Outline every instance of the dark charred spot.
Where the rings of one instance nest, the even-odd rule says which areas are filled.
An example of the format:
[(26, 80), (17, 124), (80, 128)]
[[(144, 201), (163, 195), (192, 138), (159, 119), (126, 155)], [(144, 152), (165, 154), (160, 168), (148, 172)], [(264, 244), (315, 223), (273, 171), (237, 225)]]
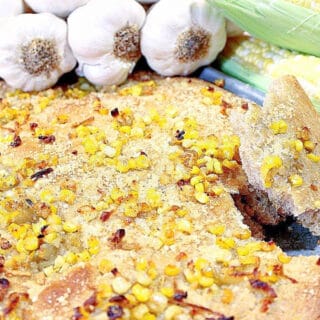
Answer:
[(36, 181), (40, 178), (41, 178), (47, 175), (52, 172), (53, 172), (53, 169), (51, 168), (47, 168), (43, 169), (37, 172), (30, 176), (31, 180)]
[(21, 145), (22, 143), (22, 141), (20, 137), (21, 136), (15, 135), (13, 140), (10, 144), (11, 147), (17, 147)]
[(93, 293), (84, 303), (83, 305), (85, 310), (90, 313), (92, 313), (97, 305), (98, 305), (97, 297), (96, 293)]
[(55, 142), (56, 139), (54, 135), (50, 135), (46, 136), (41, 135), (37, 138), (41, 141), (46, 144), (53, 144), (51, 143)]
[(11, 241), (9, 241), (6, 239), (2, 237), (0, 239), (0, 248), (3, 250), (7, 250), (11, 248), (12, 246), (10, 242)]
[(320, 266), (320, 259), (319, 257), (316, 263), (316, 265)]
[(178, 181), (177, 184), (178, 185), (181, 190), (183, 186), (188, 185), (190, 184), (190, 180), (186, 180), (182, 179)]
[(36, 123), (30, 123), (29, 125), (31, 130), (34, 131), (38, 126), (38, 124)]
[(177, 130), (176, 133), (175, 138), (180, 141), (184, 139), (185, 131), (183, 130)]
[(82, 320), (84, 316), (81, 311), (81, 308), (79, 307), (77, 307), (73, 309), (74, 311), (73, 315), (72, 316), (71, 320)]
[(118, 117), (119, 116), (119, 112), (118, 108), (115, 108), (111, 110), (111, 116), (114, 117)]
[(117, 268), (113, 268), (111, 271), (111, 273), (115, 276), (116, 276), (120, 273), (119, 272)]
[(77, 150), (73, 150), (72, 153), (74, 155), (78, 155), (78, 151)]
[(112, 236), (110, 239), (111, 242), (115, 244), (119, 244), (125, 236), (125, 229), (118, 229)]
[(248, 107), (249, 109), (248, 103), (242, 103), (241, 108), (246, 111), (248, 110)]
[(128, 304), (129, 302), (129, 300), (123, 295), (116, 295), (118, 296), (114, 296), (109, 299), (109, 302), (112, 303), (123, 305)]
[(173, 299), (177, 301), (182, 301), (182, 300), (187, 298), (188, 297), (188, 293), (186, 291), (178, 290), (177, 290), (174, 295)]
[(113, 320), (121, 318), (124, 314), (124, 312), (121, 306), (117, 305), (111, 305), (113, 306), (109, 306), (107, 310), (107, 315), (110, 320)]
[(111, 216), (113, 212), (114, 211), (103, 211), (101, 215), (100, 216), (100, 220), (103, 222), (107, 221)]

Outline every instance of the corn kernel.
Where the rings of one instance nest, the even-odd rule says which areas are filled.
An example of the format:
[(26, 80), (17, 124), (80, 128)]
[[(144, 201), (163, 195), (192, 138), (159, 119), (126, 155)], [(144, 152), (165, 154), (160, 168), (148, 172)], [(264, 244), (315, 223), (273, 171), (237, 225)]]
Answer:
[(251, 231), (249, 229), (245, 229), (240, 232), (238, 232), (234, 233), (234, 237), (236, 237), (238, 239), (242, 240), (246, 240), (250, 238), (251, 236)]
[(168, 298), (172, 298), (174, 295), (174, 289), (171, 287), (162, 287), (160, 290), (163, 295)]
[(70, 190), (66, 189), (62, 189), (64, 190), (61, 190), (59, 196), (59, 200), (65, 202), (69, 204), (73, 204), (76, 198), (76, 196), (74, 192)]
[(237, 247), (237, 252), (239, 256), (245, 256), (250, 254), (254, 252), (262, 250), (262, 246), (261, 242), (251, 242), (249, 243), (248, 243), (243, 246), (241, 246)]
[(49, 234), (45, 235), (44, 241), (47, 243), (51, 244), (55, 242), (58, 237), (58, 234), (55, 232), (50, 232)]
[(214, 235), (219, 236), (220, 236), (224, 233), (226, 229), (225, 225), (217, 224), (212, 224), (214, 225), (209, 225), (207, 228), (208, 231)]
[(75, 264), (77, 261), (77, 256), (76, 254), (72, 252), (68, 252), (65, 256), (64, 258), (66, 262), (70, 264), (71, 265)]
[(195, 176), (190, 179), (190, 183), (193, 187), (194, 186), (202, 182), (203, 182), (203, 177), (201, 176)]
[(131, 283), (126, 280), (125, 278), (118, 276), (115, 278), (114, 278), (111, 284), (112, 287), (115, 293), (119, 294), (123, 294), (127, 292), (131, 287)]
[(49, 203), (51, 203), (55, 201), (55, 198), (51, 190), (45, 189), (43, 190), (41, 190), (40, 194), (40, 198), (42, 202)]
[(168, 304), (168, 300), (166, 296), (159, 292), (157, 292), (153, 294), (148, 302), (148, 304), (150, 311), (155, 313), (158, 314), (162, 313), (164, 311)]
[(114, 188), (111, 190), (110, 197), (113, 201), (116, 201), (123, 197), (124, 197), (124, 193), (117, 188)]
[(144, 304), (140, 304), (138, 305), (132, 309), (131, 314), (133, 317), (133, 319), (140, 320), (144, 318), (144, 314), (145, 315), (149, 312), (149, 308)]
[(184, 275), (186, 279), (190, 284), (193, 283), (197, 283), (199, 278), (200, 274), (199, 272), (194, 272), (189, 269), (185, 269), (187, 270), (184, 270)]
[(200, 168), (196, 166), (193, 166), (190, 172), (190, 173), (194, 175), (198, 175), (200, 172)]
[(315, 145), (312, 141), (308, 140), (309, 141), (304, 141), (304, 148), (308, 151), (310, 152), (314, 150), (315, 149)]
[(209, 198), (207, 194), (203, 192), (195, 192), (195, 198), (199, 203), (204, 204), (208, 203), (209, 202)]
[(76, 225), (70, 222), (64, 222), (62, 226), (63, 230), (68, 233), (73, 233), (78, 231), (79, 230), (79, 226)]
[(145, 271), (147, 269), (148, 265), (148, 263), (146, 259), (142, 258), (140, 258), (140, 259), (136, 261), (135, 266), (136, 270), (139, 271)]
[(162, 205), (161, 198), (161, 194), (154, 189), (150, 189), (148, 190), (146, 195), (147, 201), (150, 206), (154, 208), (160, 207)]
[(199, 284), (203, 287), (208, 288), (206, 287), (211, 287), (214, 283), (214, 279), (210, 277), (201, 276), (198, 281), (199, 281)]
[(24, 244), (24, 248), (29, 251), (34, 251), (38, 249), (39, 245), (39, 239), (35, 236), (28, 236), (28, 237), (24, 239), (23, 244)]
[(77, 258), (78, 256), (79, 261), (85, 262), (89, 261), (91, 257), (89, 251), (87, 250), (83, 250), (82, 252), (78, 253)]
[(100, 150), (99, 144), (95, 137), (93, 136), (89, 136), (84, 138), (83, 142), (82, 142), (86, 153), (93, 155), (98, 152), (99, 148)]
[(301, 176), (296, 174), (289, 176), (289, 181), (292, 186), (294, 187), (298, 187), (302, 185), (303, 184), (303, 180)]
[(307, 157), (313, 162), (318, 163), (320, 160), (320, 156), (316, 155), (312, 153), (308, 153), (310, 154), (307, 154)]
[(103, 150), (106, 156), (112, 158), (116, 156), (117, 152), (118, 151), (114, 148), (110, 146), (106, 145)]
[(270, 125), (270, 129), (272, 130), (275, 135), (278, 134), (282, 134), (287, 132), (288, 127), (287, 123), (283, 120), (279, 120), (281, 121), (274, 122)]
[(148, 274), (152, 280), (156, 279), (156, 278), (158, 274), (158, 273), (155, 267), (150, 267), (147, 272)]
[(279, 169), (282, 165), (283, 164), (282, 160), (279, 156), (271, 155), (266, 157), (263, 161), (260, 171), (264, 184), (265, 188), (270, 188), (272, 185), (273, 179), (273, 175), (274, 177), (275, 173), (273, 169)]
[(301, 152), (303, 150), (304, 146), (302, 141), (300, 140), (296, 140), (292, 143), (294, 144), (294, 148), (297, 152)]
[(137, 275), (137, 282), (142, 285), (146, 287), (150, 285), (152, 283), (152, 279), (144, 272), (139, 272)]
[(239, 262), (243, 265), (254, 265), (258, 266), (260, 261), (260, 260), (258, 256), (250, 256), (246, 255), (248, 256), (240, 256), (239, 258)]
[(167, 276), (177, 276), (180, 272), (181, 271), (180, 268), (174, 265), (173, 265), (170, 264), (165, 267), (164, 272)]
[(227, 289), (224, 289), (222, 294), (221, 301), (221, 302), (225, 304), (229, 304), (233, 301), (234, 297), (233, 293), (231, 289), (225, 288)]
[(195, 262), (195, 269), (200, 271), (201, 270), (209, 265), (209, 261), (203, 258), (197, 258), (197, 260)]
[(110, 272), (114, 267), (113, 263), (109, 260), (104, 258), (104, 259), (101, 260), (98, 266), (98, 269), (100, 273), (104, 274)]
[(191, 225), (190, 221), (183, 219), (182, 219), (177, 222), (177, 229), (182, 232), (189, 234), (191, 234), (193, 229), (192, 224)]
[(182, 217), (186, 216), (188, 214), (188, 210), (185, 208), (181, 208), (179, 209), (175, 212), (177, 216)]
[(150, 289), (147, 288), (142, 286), (139, 284), (135, 284), (132, 288), (132, 292), (136, 299), (140, 302), (145, 302), (149, 300), (151, 296), (152, 293)]
[(183, 313), (183, 312), (182, 308), (178, 306), (174, 305), (170, 305), (166, 310), (164, 316), (164, 320), (172, 320), (177, 319), (175, 318)]
[(53, 266), (47, 266), (49, 267), (45, 267), (43, 270), (44, 273), (46, 277), (47, 277), (51, 276), (54, 272), (54, 270)]
[(216, 243), (220, 248), (225, 249), (229, 249), (234, 248), (236, 244), (234, 239), (232, 238), (227, 238), (219, 237), (216, 239)]
[(281, 264), (286, 264), (290, 262), (292, 258), (291, 257), (286, 255), (286, 254), (282, 252), (282, 253), (279, 254), (278, 257), (279, 262), (283, 263)]

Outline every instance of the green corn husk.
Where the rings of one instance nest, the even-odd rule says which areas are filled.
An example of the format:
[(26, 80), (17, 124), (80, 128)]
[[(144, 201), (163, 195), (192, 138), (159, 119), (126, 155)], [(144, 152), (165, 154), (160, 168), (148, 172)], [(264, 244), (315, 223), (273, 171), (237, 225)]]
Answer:
[(227, 42), (226, 46), (216, 62), (218, 67), (224, 72), (265, 92), (268, 90), (269, 85), (272, 80), (286, 74), (291, 74), (296, 77), (308, 95), (316, 108), (320, 113), (320, 58), (313, 56), (307, 55), (281, 48), (249, 36), (230, 37)]
[(253, 36), (281, 47), (290, 49), (317, 56), (320, 56), (320, 12), (316, 10), (302, 6), (283, 0), (207, 0), (213, 5), (221, 9), (225, 16)]

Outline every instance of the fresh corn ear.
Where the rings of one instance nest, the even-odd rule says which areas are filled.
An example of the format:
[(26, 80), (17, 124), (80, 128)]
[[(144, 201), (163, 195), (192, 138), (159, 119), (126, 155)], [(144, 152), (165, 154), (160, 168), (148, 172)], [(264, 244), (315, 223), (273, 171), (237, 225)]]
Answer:
[(278, 47), (249, 36), (233, 37), (228, 39), (225, 49), (220, 55), (217, 62), (219, 67), (223, 72), (252, 85), (266, 92), (272, 80), (286, 74), (292, 74), (297, 78), (319, 112), (320, 112), (320, 58), (314, 56), (306, 55)]
[(225, 16), (238, 25), (253, 36), (278, 46), (318, 56), (320, 56), (320, 1), (283, 0), (209, 0), (211, 4), (220, 8)]

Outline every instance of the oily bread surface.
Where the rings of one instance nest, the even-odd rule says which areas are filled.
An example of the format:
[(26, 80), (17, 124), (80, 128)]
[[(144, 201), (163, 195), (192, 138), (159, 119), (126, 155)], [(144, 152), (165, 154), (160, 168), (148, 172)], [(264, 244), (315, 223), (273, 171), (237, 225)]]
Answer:
[[(319, 319), (320, 274), (318, 257), (298, 257), (290, 260), (273, 243), (265, 243), (252, 238), (229, 193), (236, 193), (247, 181), (237, 157), (238, 143), (228, 119), (230, 109), (246, 107), (240, 99), (209, 84), (195, 79), (150, 79), (143, 74), (120, 88), (108, 88), (95, 92), (85, 83), (65, 88), (60, 87), (38, 94), (12, 93), (5, 87), (1, 104), (2, 120), (1, 163), (2, 213), (1, 238), (3, 262), (2, 275), (11, 285), (1, 287), (3, 318), (15, 315), (23, 319), (114, 319), (117, 312), (124, 319), (238, 319)], [(213, 157), (223, 166), (212, 167)]]

